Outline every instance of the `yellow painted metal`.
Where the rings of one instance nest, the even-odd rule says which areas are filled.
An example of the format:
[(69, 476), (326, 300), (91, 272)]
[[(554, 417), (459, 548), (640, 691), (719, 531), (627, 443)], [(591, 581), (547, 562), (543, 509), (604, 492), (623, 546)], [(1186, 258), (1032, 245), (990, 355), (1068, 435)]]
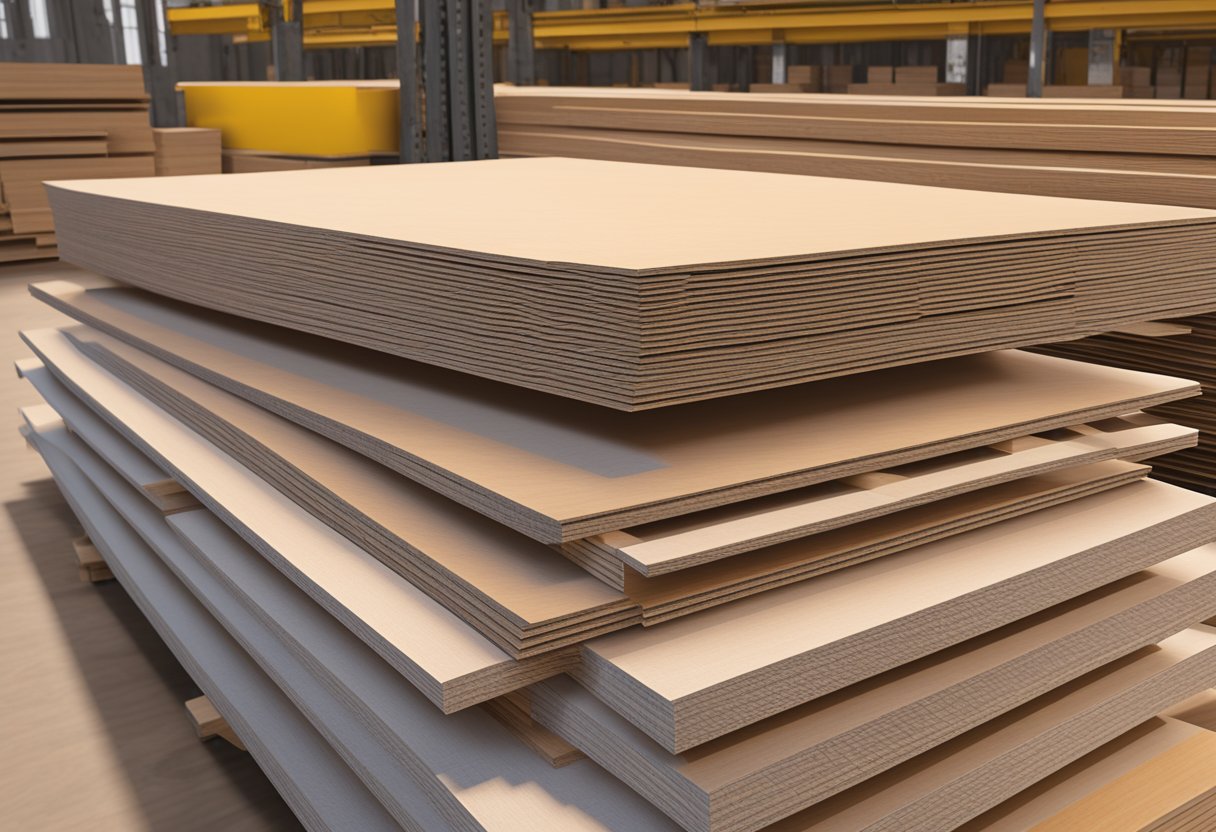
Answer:
[[(779, 39), (794, 43), (817, 43), (936, 39), (959, 33), (1002, 35), (1029, 33), (1033, 14), (1033, 0), (975, 0), (968, 2), (854, 4), (830, 3), (809, 1), (717, 6), (688, 3), (661, 6), (539, 12), (532, 15), (536, 48), (563, 48), (585, 51), (684, 47), (693, 32), (705, 32), (713, 45), (763, 45)], [(1055, 0), (1046, 6), (1047, 27), (1054, 31), (1079, 31), (1096, 28), (1163, 30), (1216, 31), (1216, 0)], [(392, 41), (394, 0), (304, 0), (305, 47), (381, 45)], [(250, 17), (248, 9), (265, 9), (254, 4), (168, 10), (172, 34), (190, 34), (192, 25), (226, 26), (225, 32), (241, 31), (252, 37), (264, 33), (266, 14)], [(494, 40), (500, 44), (508, 39), (505, 13), (495, 13)]]
[(223, 147), (271, 152), (330, 156), (396, 153), (398, 145), (398, 90), (394, 84), (357, 82), (341, 83), (194, 83), (178, 84), (185, 101), (187, 126), (220, 129)]
[(249, 34), (269, 31), (269, 7), (256, 3), (240, 3), (220, 6), (210, 6), (169, 8), (166, 13), (171, 33), (175, 35), (218, 34)]

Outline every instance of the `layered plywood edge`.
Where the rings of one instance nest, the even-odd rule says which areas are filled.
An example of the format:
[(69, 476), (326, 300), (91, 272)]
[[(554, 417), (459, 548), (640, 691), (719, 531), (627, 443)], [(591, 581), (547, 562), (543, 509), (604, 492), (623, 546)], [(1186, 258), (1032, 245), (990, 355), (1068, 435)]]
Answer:
[(1216, 753), (1216, 733), (1180, 719), (1157, 716), (1071, 764), (989, 812), (958, 828), (958, 832), (1068, 832), (1080, 829), (1100, 829), (1106, 832), (1199, 832), (1210, 827), (1216, 815), (1216, 794), (1210, 768)]
[(180, 127), (176, 128), (153, 128), (155, 172), (156, 176), (215, 174), (221, 172), (221, 137), (219, 129)]
[(1023, 353), (1002, 352), (830, 381), (636, 417), (484, 383), (412, 363), (388, 361), (372, 353), (176, 304), (102, 280), (35, 284), (34, 295), (91, 326), (359, 452), (441, 494), (543, 542), (558, 543), (763, 496), (1115, 416), (1197, 394), (1194, 383), (1145, 374), (1113, 373), (1082, 364), (1031, 358)]
[[(896, 554), (651, 628), (624, 631), (586, 643), (577, 677), (603, 700), (671, 752), (682, 751), (828, 693), (1041, 610), (1209, 541), (1213, 509), (1211, 498), (1147, 480)], [(864, 600), (883, 597), (881, 608)]]
[(504, 126), (498, 133), (503, 156), (518, 158), (556, 156), (634, 163), (675, 165), (855, 179), (1020, 194), (1035, 194), (1154, 204), (1174, 204), (1213, 208), (1211, 163), (1205, 158), (1045, 151), (1003, 151), (980, 148), (925, 147), (708, 134), (534, 126)]
[[(142, 453), (187, 486), (201, 503), (235, 529), (247, 543), (245, 570), (256, 570), (262, 561), (249, 554), (252, 550), (386, 659), (444, 712), (455, 711), (517, 689), (570, 667), (575, 657), (563, 652), (517, 662), (402, 578), (328, 528), (204, 440), (122, 387), (120, 382), (99, 377), (78, 379), (78, 389), (88, 402), (88, 406), (44, 369), (27, 367), (26, 377), (43, 397), (96, 452), (131, 477), (130, 465)], [(258, 573), (246, 571), (238, 580), (254, 580)], [(142, 433), (134, 434), (127, 425), (138, 425)]]
[[(422, 487), (400, 482), (389, 470), (127, 346), (98, 335), (81, 334), (81, 340), (109, 343), (103, 353), (85, 352), (266, 479), (357, 544), (368, 549), (514, 654), (522, 656), (586, 639), (607, 628), (618, 629), (636, 621), (639, 613), (650, 623), (680, 615), (957, 532), (1132, 481), (1147, 471), (1141, 466), (1111, 463), (1082, 466), (993, 488), (875, 523), (844, 528), (833, 534), (766, 550), (741, 561), (730, 561), (619, 589), (615, 595), (544, 548), (516, 536), (480, 516), (465, 512)], [(1175, 444), (1188, 441), (1189, 431), (1149, 425), (1175, 437)], [(45, 355), (46, 341), (34, 333), (28, 339)]]
[[(276, 711), (280, 720), (304, 714), (329, 745), (291, 764), (312, 768), (338, 758), (327, 770), (342, 795), (343, 822), (374, 830), (385, 815), (408, 829), (511, 828), (548, 824), (553, 828), (623, 830), (672, 828), (636, 797), (595, 768), (584, 764), (556, 770), (526, 750), (486, 716), (470, 712), (443, 718), (378, 657), (326, 615), (298, 629), (291, 647), (256, 622), (202, 563), (227, 542), (243, 547), (235, 535), (203, 509), (164, 516), (43, 408), (28, 412), (33, 436), (50, 461), (86, 466), (94, 500), (101, 503), (99, 484), (111, 503), (111, 520), (124, 523), (113, 511), (125, 512), (126, 547), (161, 560), (161, 573), (188, 587), (218, 621), (290, 700)], [(1117, 660), (897, 768), (855, 796), (841, 824), (833, 820), (830, 829), (930, 828), (936, 817), (958, 818), (992, 808), (1000, 797), (1086, 753), (1159, 711), (1200, 691), (1199, 676), (1210, 679), (1216, 662), (1216, 633), (1192, 629)], [(814, 829), (836, 804), (829, 802), (790, 818), (775, 828)], [(343, 708), (370, 708), (360, 715), (387, 730), (381, 733), (340, 715)], [(485, 786), (506, 770), (529, 788)], [(972, 787), (1003, 772), (998, 793)], [(1017, 755), (1031, 755), (1036, 763), (1007, 773)], [(1183, 570), (1174, 577), (1198, 575), (1208, 564)], [(226, 689), (215, 686), (208, 694), (225, 703)], [(199, 609), (198, 602), (188, 596), (176, 608)], [(342, 786), (354, 773), (363, 787)], [(329, 678), (329, 686), (315, 683), (317, 673)], [(1071, 778), (1061, 778), (1065, 788), (1076, 788)], [(314, 821), (315, 828), (345, 828)], [(291, 736), (314, 736), (307, 727)], [(1126, 581), (1112, 597), (1134, 585)], [(385, 754), (398, 741), (397, 755)]]
[[(165, 182), (60, 183), (50, 186), (65, 259), (100, 273), (183, 300), (488, 378), (625, 410), (647, 409), (986, 350), (1079, 337), (1134, 321), (1193, 313), (1216, 301), (1194, 262), (1212, 246), (1216, 213), (1195, 209), (951, 190), (874, 182), (563, 159), (486, 160), (431, 168), (400, 166), (303, 171)], [(719, 199), (744, 199), (755, 207), (734, 235), (713, 234), (680, 207)], [(509, 199), (513, 207), (491, 223), (467, 224), (467, 204)], [(912, 202), (920, 209), (890, 222), (873, 222), (873, 207)], [(405, 209), (381, 210), (403, 190), (428, 194)], [(833, 206), (807, 225), (805, 205)], [(591, 208), (574, 214), (559, 207), (574, 199)], [(201, 247), (194, 230), (205, 221), (209, 244)]]
[(1156, 642), (1207, 617), (1214, 575), (1213, 548), (1207, 545), (1045, 611), (797, 707), (679, 755), (670, 754), (584, 690), (561, 678), (533, 686), (534, 716), (663, 809), (687, 829), (754, 830), (811, 805), (1117, 657)]
[(556, 90), (502, 87), (497, 94), (500, 150), (511, 157), (552, 156), (840, 177), (999, 192), (1208, 207), (1213, 207), (1211, 161), (1216, 149), (1210, 138), (1216, 111), (1184, 102), (1011, 101), (868, 100), (845, 96), (740, 95), (703, 98), (701, 93), (656, 95), (653, 91), (567, 88)]
[(1133, 368), (1155, 367), (1164, 372), (1180, 373), (1201, 383), (1206, 394), (1185, 407), (1179, 404), (1161, 411), (1160, 416), (1196, 427), (1200, 433), (1198, 447), (1175, 453), (1155, 461), (1159, 476), (1168, 481), (1211, 492), (1216, 471), (1216, 413), (1212, 391), (1216, 389), (1216, 365), (1212, 357), (1216, 348), (1216, 322), (1210, 314), (1183, 319), (1179, 322), (1187, 331), (1159, 339), (1132, 333), (1114, 333), (1065, 344), (1052, 344), (1036, 349), (1041, 352), (1111, 366)]
[(140, 73), (123, 66), (0, 62), (0, 264), (51, 259), (58, 257), (52, 216), (43, 181), (64, 177), (87, 178), (152, 176), (155, 172), (147, 96)]

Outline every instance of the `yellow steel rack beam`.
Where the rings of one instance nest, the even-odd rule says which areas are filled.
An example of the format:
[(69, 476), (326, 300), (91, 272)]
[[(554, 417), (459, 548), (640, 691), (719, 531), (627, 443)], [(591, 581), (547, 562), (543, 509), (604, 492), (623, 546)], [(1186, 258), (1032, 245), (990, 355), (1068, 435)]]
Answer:
[[(902, 3), (859, 5), (801, 2), (718, 6), (687, 3), (665, 6), (543, 12), (532, 15), (536, 48), (563, 48), (586, 51), (685, 47), (692, 32), (707, 32), (710, 45), (761, 45), (779, 41), (794, 43), (831, 43), (900, 40), (938, 39), (957, 34), (1004, 35), (1029, 33), (1033, 14), (1032, 0), (976, 0), (972, 2)], [(1055, 0), (1046, 5), (1047, 27), (1054, 31), (1080, 31), (1097, 28), (1164, 30), (1216, 30), (1216, 0)], [(395, 39), (394, 0), (303, 0), (305, 46), (311, 48), (389, 44)], [(264, 39), (267, 33), (267, 7), (251, 4), (168, 9), (168, 21), (172, 34), (221, 33)], [(494, 15), (494, 42), (505, 42), (508, 33), (505, 14)]]

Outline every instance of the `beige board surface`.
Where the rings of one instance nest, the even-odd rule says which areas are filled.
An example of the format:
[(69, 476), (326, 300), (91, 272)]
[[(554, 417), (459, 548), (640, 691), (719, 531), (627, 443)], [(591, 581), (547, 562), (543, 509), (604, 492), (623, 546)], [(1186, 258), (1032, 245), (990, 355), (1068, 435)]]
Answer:
[[(1216, 211), (975, 193), (838, 179), (773, 176), (734, 171), (696, 171), (570, 159), (473, 161), (441, 166), (390, 166), (373, 170), (325, 170), (269, 177), (217, 177), (170, 184), (150, 177), (130, 182), (56, 182), (65, 202), (76, 196), (81, 204), (126, 211), (129, 202), (158, 208), (167, 229), (180, 211), (239, 217), (251, 224), (274, 223), (408, 244), (419, 248), (528, 265), (567, 264), (620, 275), (675, 272), (721, 265), (788, 261), (961, 242), (981, 242), (1138, 225), (1214, 224)], [(716, 234), (678, 208), (694, 201), (746, 198), (753, 207), (732, 235)], [(470, 199), (500, 200), (510, 193), (514, 207), (491, 223), (471, 225), (466, 221)], [(874, 206), (916, 204), (918, 212), (901, 214), (899, 224), (875, 223)], [(597, 194), (575, 214), (564, 209), (575, 187)], [(816, 203), (832, 204), (809, 229), (800, 208)], [(426, 192), (426, 200), (399, 201), (402, 191)], [(944, 225), (939, 217), (948, 209), (956, 214)], [(342, 212), (332, 211), (335, 201), (345, 206)]]
[[(420, 174), (405, 166), (190, 179), (171, 189), (151, 178), (131, 187), (61, 182), (53, 187), (62, 247), (78, 265), (182, 299), (514, 384), (624, 409), (643, 409), (988, 349), (1077, 337), (1134, 320), (1195, 312), (1216, 301), (1193, 267), (1216, 233), (1215, 214), (1195, 209), (964, 192), (870, 182), (559, 159), (467, 162)], [(675, 197), (711, 200), (710, 192), (761, 204), (739, 235), (712, 235), (696, 222), (658, 222)], [(542, 230), (534, 223), (459, 224), (464, 195), (491, 200), (524, 191), (530, 200), (508, 216), (549, 216)], [(397, 188), (442, 192), (422, 210), (381, 210)], [(607, 211), (572, 222), (562, 209), (575, 185)], [(917, 221), (871, 223), (872, 206), (912, 204)], [(826, 201), (836, 208), (808, 234), (802, 207)], [(964, 226), (935, 219), (934, 206), (968, 216)], [(206, 221), (214, 245), (200, 246), (193, 230)], [(339, 260), (330, 233), (350, 243)], [(250, 246), (262, 253), (254, 261), (237, 254)], [(1142, 286), (1163, 281), (1151, 295)]]
[(1200, 621), (1216, 603), (1210, 593), (1216, 574), (1211, 545), (1175, 557), (1157, 566), (1020, 621), (792, 709), (679, 755), (670, 754), (575, 684), (559, 677), (532, 687), (533, 711), (536, 717), (690, 830), (755, 830), (797, 812), (1110, 661), (1156, 642)]
[(1201, 832), (1215, 817), (1216, 780), (1211, 767), (1216, 757), (1216, 733), (1170, 717), (1155, 717), (1094, 751), (963, 826), (957, 832), (1070, 832), (1087, 827), (1112, 832)]
[(583, 644), (583, 664), (576, 675), (595, 695), (671, 752), (683, 751), (787, 709), (1029, 615), (1210, 541), (1216, 500), (1150, 479), (916, 548), (653, 627), (623, 631)]
[(1165, 640), (1161, 644), (1120, 660), (1062, 687), (798, 815), (770, 827), (771, 832), (805, 830), (913, 832), (955, 828), (1125, 732), (1209, 683), (1214, 669), (1216, 633), (1201, 625)]
[(453, 499), (540, 540), (554, 543), (749, 498), (1103, 417), (1119, 415), (1197, 392), (1190, 382), (1004, 352), (760, 393), (746, 398), (632, 416), (484, 384), (419, 365), (385, 362), (366, 352), (255, 325), (110, 284), (85, 282), (37, 284), (35, 295), (72, 316), (367, 455)]
[[(443, 710), (457, 710), (562, 671), (572, 663), (572, 657), (563, 653), (518, 663), (364, 551), (338, 535), (257, 477), (81, 356), (61, 351), (59, 371), (71, 372), (73, 389), (47, 384), (47, 377), (30, 378), (43, 383), (42, 393), (70, 423), (100, 417), (191, 491), (204, 505), (236, 530), (250, 547), (276, 567), (375, 650)], [(93, 430), (81, 430), (83, 436), (95, 435)]]

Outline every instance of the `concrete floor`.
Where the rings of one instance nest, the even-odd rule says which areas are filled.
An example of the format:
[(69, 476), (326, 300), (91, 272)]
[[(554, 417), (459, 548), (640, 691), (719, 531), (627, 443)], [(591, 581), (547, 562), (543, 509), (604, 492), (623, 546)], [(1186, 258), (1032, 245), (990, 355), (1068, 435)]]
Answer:
[(28, 296), (28, 282), (71, 275), (70, 267), (55, 264), (0, 267), (0, 355), (10, 366), (0, 377), (0, 555), (0, 816), (0, 827), (24, 832), (88, 830), (183, 832), (214, 829), (229, 832), (299, 829), (299, 824), (250, 756), (221, 741), (200, 742), (194, 735), (182, 704), (199, 691), (116, 581), (92, 585), (79, 581), (70, 540), (82, 532), (38, 455), (18, 436), (18, 407), (40, 401), (34, 390), (11, 370), (11, 360), (31, 355), (16, 335), (18, 330), (59, 325), (67, 319)]

